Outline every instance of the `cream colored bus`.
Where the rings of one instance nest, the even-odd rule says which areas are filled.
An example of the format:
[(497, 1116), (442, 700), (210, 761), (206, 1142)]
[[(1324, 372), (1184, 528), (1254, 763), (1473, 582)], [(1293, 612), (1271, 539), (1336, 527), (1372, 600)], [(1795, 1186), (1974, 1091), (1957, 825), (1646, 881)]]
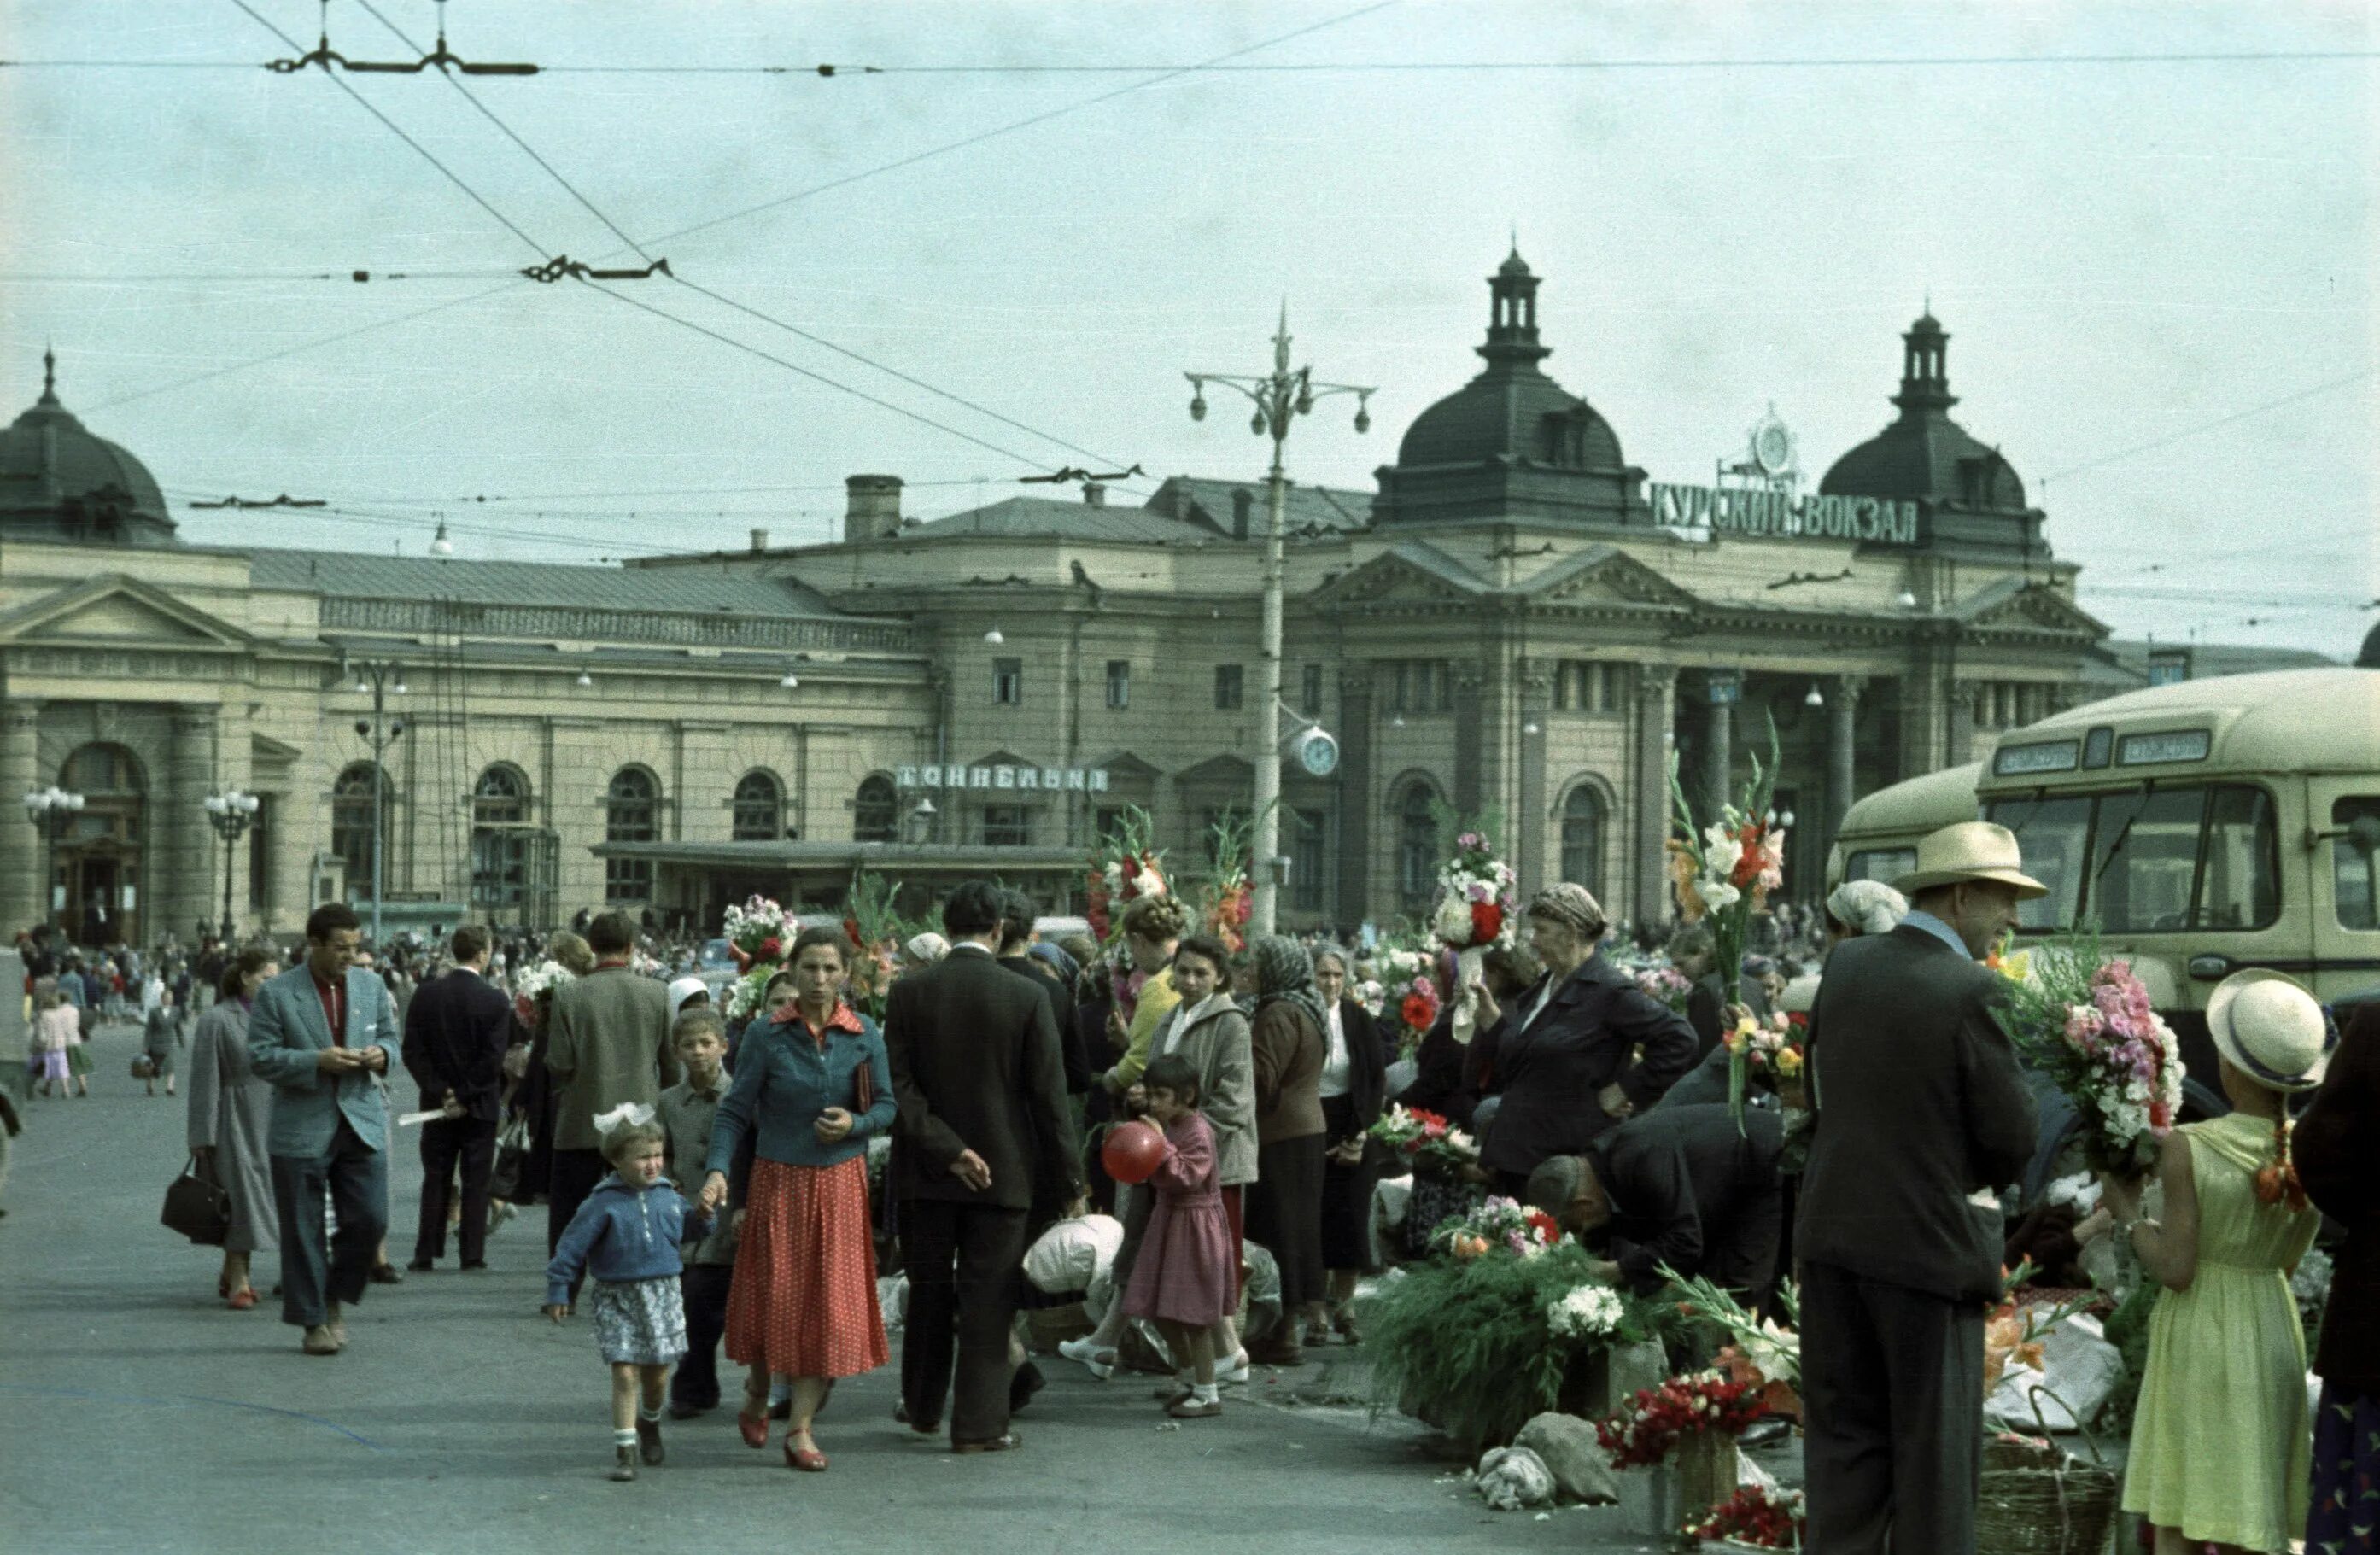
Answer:
[(2181, 1038), (2194, 1074), (2214, 1073), (2203, 1016), (2207, 993), (2228, 974), (2247, 966), (2277, 969), (2306, 982), (2326, 1003), (2380, 987), (2380, 902), (2375, 902), (2374, 858), (2380, 852), (2380, 672), (2339, 667), (2220, 677), (2155, 687), (2089, 704), (2000, 736), (1985, 761), (1883, 789), (1854, 806), (1829, 865), (1835, 878), (1891, 877), (1925, 830), (1980, 814), (2017, 832), (2028, 870), (2052, 889), (2023, 910), (2022, 932), (2038, 935), (2095, 923), (2107, 951), (2130, 957)]

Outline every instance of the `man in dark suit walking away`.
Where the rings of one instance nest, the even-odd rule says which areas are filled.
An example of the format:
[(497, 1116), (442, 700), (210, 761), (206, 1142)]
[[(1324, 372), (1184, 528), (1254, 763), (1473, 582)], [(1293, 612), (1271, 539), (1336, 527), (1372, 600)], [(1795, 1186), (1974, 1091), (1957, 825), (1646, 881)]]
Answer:
[(941, 963), (895, 982), (883, 1025), (897, 1113), (894, 1184), (911, 1291), (903, 1340), (902, 1379), (906, 1419), (921, 1435), (937, 1429), (949, 1403), (952, 1447), (959, 1452), (998, 1452), (1019, 1444), (1008, 1428), (1012, 1374), (1009, 1340), (1036, 1182), (1061, 1184), (1067, 1200), (1080, 1194), (1075, 1132), (1066, 1099), (1059, 1036), (1049, 1002), (1038, 986), (999, 966), (1002, 902), (997, 887), (972, 880), (957, 887), (942, 909), (952, 952)]
[(1817, 994), (1809, 1033), (1814, 1132), (1798, 1220), (1809, 1550), (1827, 1555), (1973, 1555), (1980, 1469), (1984, 1317), (1999, 1294), (2003, 1225), (1995, 1190), (2018, 1179), (2035, 1145), (2035, 1110), (2010, 1043), (1992, 1013), (2004, 995), (2002, 978), (1976, 963), (2016, 923), (2018, 901), (2046, 893), (2023, 869), (2017, 839), (2005, 827), (1966, 821), (1923, 839), (1914, 873), (1897, 882), (1912, 909), (1893, 931), (1847, 941), (1834, 951)]
[(465, 1270), (484, 1269), (489, 1186), (503, 1083), (502, 1062), (515, 1032), (510, 1001), (484, 977), (492, 953), (489, 934), (481, 927), (463, 926), (451, 938), (454, 968), (415, 993), (404, 1021), (403, 1063), (420, 1087), (422, 1109), (442, 1109), (443, 1115), (424, 1124), (419, 1147), (424, 1176), (415, 1253), (408, 1269), (426, 1272), (443, 1254), (450, 1184), (460, 1162), (460, 1262)]

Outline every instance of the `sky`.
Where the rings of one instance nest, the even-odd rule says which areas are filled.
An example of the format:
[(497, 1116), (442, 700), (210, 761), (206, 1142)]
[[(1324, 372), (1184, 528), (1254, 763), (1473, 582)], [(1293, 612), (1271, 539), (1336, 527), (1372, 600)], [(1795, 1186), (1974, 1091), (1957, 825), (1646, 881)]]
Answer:
[[(532, 78), (267, 71), (317, 42), (314, 0), (0, 1), (0, 403), (30, 404), (53, 343), (66, 405), (144, 461), (172, 499), (320, 497), (322, 511), (176, 511), (188, 540), (422, 552), (442, 516), (461, 554), (579, 560), (831, 538), (852, 472), (902, 475), (907, 511), (929, 517), (1022, 492), (1017, 477), (1069, 465), (1255, 479), (1269, 450), (1231, 413), (1191, 421), (1184, 371), (1264, 371), (1279, 309), (1319, 379), (1377, 386), (1368, 436), (1327, 405), (1292, 434), (1293, 478), (1367, 491), (1413, 417), (1473, 374), (1490, 273), (1513, 241), (1538, 274), (1548, 371), (1601, 411), (1653, 480), (1704, 482), (1771, 405), (1795, 432), (1809, 480), (1891, 419), (1904, 328), (1928, 302), (1948, 329), (1955, 417), (2014, 463), (2091, 610), (2122, 635), (2352, 651), (2377, 612), (2374, 285), (2380, 9), (2346, 4), (763, 4), (717, 0), (453, 0), (445, 22), (456, 55), (546, 67)], [(330, 0), (330, 46), (351, 60), (418, 59), (437, 28), (431, 0)], [(675, 278), (535, 284), (516, 273), (543, 257), (640, 265), (625, 235)]]

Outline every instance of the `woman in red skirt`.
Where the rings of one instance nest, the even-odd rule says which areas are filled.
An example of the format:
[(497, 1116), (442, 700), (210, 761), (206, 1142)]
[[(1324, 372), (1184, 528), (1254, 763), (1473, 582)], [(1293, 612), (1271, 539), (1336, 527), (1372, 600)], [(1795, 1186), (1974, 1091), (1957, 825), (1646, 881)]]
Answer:
[(726, 1354), (749, 1368), (738, 1425), (747, 1446), (764, 1447), (771, 1376), (791, 1378), (791, 1420), (783, 1449), (789, 1467), (814, 1473), (828, 1468), (810, 1427), (835, 1379), (881, 1367), (890, 1358), (877, 1298), (865, 1155), (868, 1139), (891, 1127), (895, 1114), (885, 1050), (877, 1027), (842, 1000), (850, 949), (839, 929), (806, 929), (795, 942), (789, 966), (764, 990), (764, 1009), (739, 1044), (731, 1087), (716, 1113), (701, 1203), (713, 1210), (730, 1198), (730, 1170), (742, 1175), (742, 1221), (726, 1316)]

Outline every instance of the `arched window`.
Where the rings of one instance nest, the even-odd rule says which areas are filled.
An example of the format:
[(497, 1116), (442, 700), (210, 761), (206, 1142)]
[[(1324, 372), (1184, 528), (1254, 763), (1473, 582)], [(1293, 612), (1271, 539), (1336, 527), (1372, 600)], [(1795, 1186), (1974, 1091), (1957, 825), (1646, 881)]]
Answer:
[(879, 773), (864, 780), (858, 788), (854, 810), (854, 838), (860, 842), (893, 842), (898, 840), (898, 802), (892, 781)]
[(1594, 784), (1583, 782), (1573, 787), (1564, 802), (1560, 818), (1560, 879), (1584, 887), (1600, 900), (1603, 896), (1602, 876), (1606, 808), (1601, 795)]
[(486, 768), (474, 786), (472, 801), (472, 892), (474, 904), (492, 906), (518, 906), (525, 898), (528, 873), (530, 787), (524, 773), (508, 764)]
[(1433, 805), (1435, 794), (1426, 782), (1415, 781), (1404, 791), (1396, 815), (1397, 877), (1401, 906), (1409, 914), (1418, 917), (1428, 909), (1439, 864), (1439, 829)]
[(732, 839), (737, 841), (776, 841), (783, 835), (783, 792), (777, 779), (768, 771), (756, 770), (745, 775), (735, 787), (732, 804)]
[[(651, 773), (641, 767), (626, 767), (615, 773), (607, 791), (606, 841), (613, 843), (644, 843), (658, 840), (659, 784)], [(652, 864), (650, 859), (613, 857), (606, 860), (606, 900), (613, 903), (650, 901), (652, 893)]]
[(375, 814), (374, 777), (376, 769), (369, 762), (358, 762), (345, 769), (334, 783), (331, 797), (331, 852), (343, 861), (349, 897), (359, 901), (370, 900), (375, 893), (374, 864), (390, 796), (384, 772), (380, 784), (381, 813)]

